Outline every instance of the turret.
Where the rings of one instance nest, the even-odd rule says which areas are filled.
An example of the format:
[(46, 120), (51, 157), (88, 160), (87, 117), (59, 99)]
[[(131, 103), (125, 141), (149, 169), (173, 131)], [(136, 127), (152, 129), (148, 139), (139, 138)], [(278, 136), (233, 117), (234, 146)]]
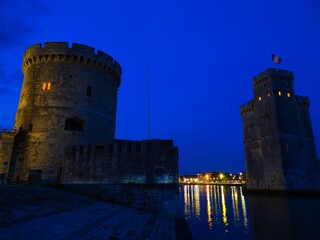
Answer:
[(244, 105), (240, 106), (240, 111), (242, 118), (247, 171), (248, 177), (248, 188), (264, 190), (285, 190), (314, 189), (318, 187), (317, 180), (318, 163), (316, 154), (312, 128), (309, 112), (309, 99), (306, 97), (300, 97), (295, 94), (293, 83), (293, 73), (289, 71), (271, 68), (253, 77), (253, 82), (254, 98)]
[(59, 42), (48, 42), (43, 45), (37, 44), (28, 48), (23, 56), (22, 68), (24, 76), (22, 89), (14, 126), (24, 132), (25, 136), (20, 142), (21, 147), (17, 156), (15, 176), (10, 177), (25, 180), (35, 171), (45, 181), (58, 181), (62, 173), (64, 150), (65, 146), (72, 144), (105, 144), (114, 141), (116, 116), (117, 92), (121, 79), (121, 67), (114, 59), (105, 53), (84, 45)]

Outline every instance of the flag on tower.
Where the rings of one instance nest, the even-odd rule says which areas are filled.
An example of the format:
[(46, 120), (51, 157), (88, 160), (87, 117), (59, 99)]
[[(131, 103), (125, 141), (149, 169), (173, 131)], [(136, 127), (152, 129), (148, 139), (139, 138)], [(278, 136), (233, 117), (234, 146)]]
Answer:
[(281, 58), (280, 57), (275, 55), (276, 54), (272, 54), (272, 61), (275, 63), (280, 64), (281, 62)]

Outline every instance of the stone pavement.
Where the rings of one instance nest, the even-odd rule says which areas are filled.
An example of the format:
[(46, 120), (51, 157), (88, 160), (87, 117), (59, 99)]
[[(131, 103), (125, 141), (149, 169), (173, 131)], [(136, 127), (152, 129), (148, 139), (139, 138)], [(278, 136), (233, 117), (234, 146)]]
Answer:
[(87, 197), (60, 190), (37, 186), (8, 186), (4, 187), (0, 187), (0, 239), (4, 239), (8, 240), (13, 239), (108, 239), (112, 240), (121, 239), (142, 239), (155, 240), (176, 239), (175, 224), (175, 219), (166, 217), (162, 217), (149, 213), (126, 207), (100, 201)]

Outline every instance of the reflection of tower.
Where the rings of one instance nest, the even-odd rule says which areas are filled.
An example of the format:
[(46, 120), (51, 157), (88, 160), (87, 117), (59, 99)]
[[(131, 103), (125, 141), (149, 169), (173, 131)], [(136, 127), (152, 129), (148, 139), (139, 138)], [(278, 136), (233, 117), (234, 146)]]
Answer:
[(253, 239), (316, 239), (320, 237), (319, 219), (320, 207), (319, 200), (319, 196), (315, 195), (294, 196), (275, 196), (255, 194), (248, 194), (247, 198), (249, 202), (250, 210), (250, 221), (253, 235)]
[(316, 183), (316, 179), (318, 172), (318, 165), (309, 111), (309, 98), (295, 95), (293, 84), (293, 73), (289, 71), (274, 69), (269, 69), (253, 78), (254, 98), (245, 105), (241, 106), (241, 114), (243, 122), (244, 140), (248, 181), (247, 182), (248, 189), (275, 190), (313, 189), (317, 188)]
[(16, 170), (9, 177), (13, 180), (37, 180), (41, 178), (43, 182), (48, 181), (58, 181), (62, 173), (65, 146), (80, 144), (101, 144), (108, 143), (114, 140), (117, 96), (117, 90), (120, 84), (121, 67), (113, 58), (100, 51), (95, 52), (93, 48), (78, 44), (73, 44), (69, 48), (68, 43), (46, 42), (43, 47), (39, 44), (29, 47), (24, 54), (22, 66), (24, 77), (20, 100), (15, 121), (15, 128), (20, 130), (20, 140), (15, 142), (12, 161), (10, 167)]

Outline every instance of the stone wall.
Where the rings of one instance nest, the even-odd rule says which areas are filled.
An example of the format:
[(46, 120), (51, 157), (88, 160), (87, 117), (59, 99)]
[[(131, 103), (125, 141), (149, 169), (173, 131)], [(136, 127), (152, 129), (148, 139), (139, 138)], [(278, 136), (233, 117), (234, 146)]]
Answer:
[(61, 187), (67, 190), (110, 202), (113, 203), (120, 204), (138, 209), (147, 211), (166, 216), (175, 216), (173, 217), (181, 216), (182, 212), (180, 208), (178, 184), (65, 184)]
[(58, 182), (62, 172), (61, 168), (63, 163), (64, 155), (64, 150), (67, 145), (96, 144), (105, 144), (113, 141), (115, 134), (117, 91), (120, 84), (121, 72), (121, 67), (113, 58), (100, 51), (96, 52), (93, 48), (79, 44), (73, 44), (54, 42), (48, 42), (43, 45), (37, 44), (28, 48), (24, 54), (22, 67), (24, 76), (18, 109), (14, 125), (15, 129), (19, 129), (25, 132), (24, 136), (23, 145), (16, 147), (22, 150), (15, 155), (21, 162), (22, 171), (18, 174), (20, 179), (26, 181), (30, 171), (41, 175), (42, 182)]
[(309, 99), (295, 94), (293, 83), (293, 72), (277, 69), (269, 69), (253, 78), (254, 98), (244, 105), (240, 107), (243, 127), (247, 174), (247, 185), (249, 189), (260, 190), (308, 190), (320, 188), (320, 184), (318, 180), (320, 175), (319, 162), (317, 157), (309, 111)]
[(111, 57), (105, 53), (84, 45), (59, 42), (47, 42), (43, 45), (37, 44), (28, 48), (24, 54), (22, 68), (24, 76), (20, 99), (14, 125), (19, 131), (4, 143), (5, 151), (0, 151), (0, 157), (10, 161), (8, 180), (15, 182), (61, 184), (106, 183), (136, 183), (143, 184), (178, 183), (178, 149), (173, 144), (173, 140), (160, 140), (136, 141), (114, 140), (116, 117), (117, 93), (121, 80), (122, 71), (120, 65)]
[(9, 131), (5, 130), (0, 132), (1, 141), (0, 142), (0, 179), (7, 178), (10, 167), (12, 155), (12, 150), (13, 148), (15, 135), (18, 134), (14, 131)]
[(103, 145), (92, 145), (68, 146), (65, 151), (65, 155), (63, 167), (62, 183), (142, 183), (146, 184), (159, 183), (178, 183), (178, 149), (173, 144), (173, 140), (164, 140), (152, 139), (154, 140), (138, 141), (116, 140), (112, 143)]

